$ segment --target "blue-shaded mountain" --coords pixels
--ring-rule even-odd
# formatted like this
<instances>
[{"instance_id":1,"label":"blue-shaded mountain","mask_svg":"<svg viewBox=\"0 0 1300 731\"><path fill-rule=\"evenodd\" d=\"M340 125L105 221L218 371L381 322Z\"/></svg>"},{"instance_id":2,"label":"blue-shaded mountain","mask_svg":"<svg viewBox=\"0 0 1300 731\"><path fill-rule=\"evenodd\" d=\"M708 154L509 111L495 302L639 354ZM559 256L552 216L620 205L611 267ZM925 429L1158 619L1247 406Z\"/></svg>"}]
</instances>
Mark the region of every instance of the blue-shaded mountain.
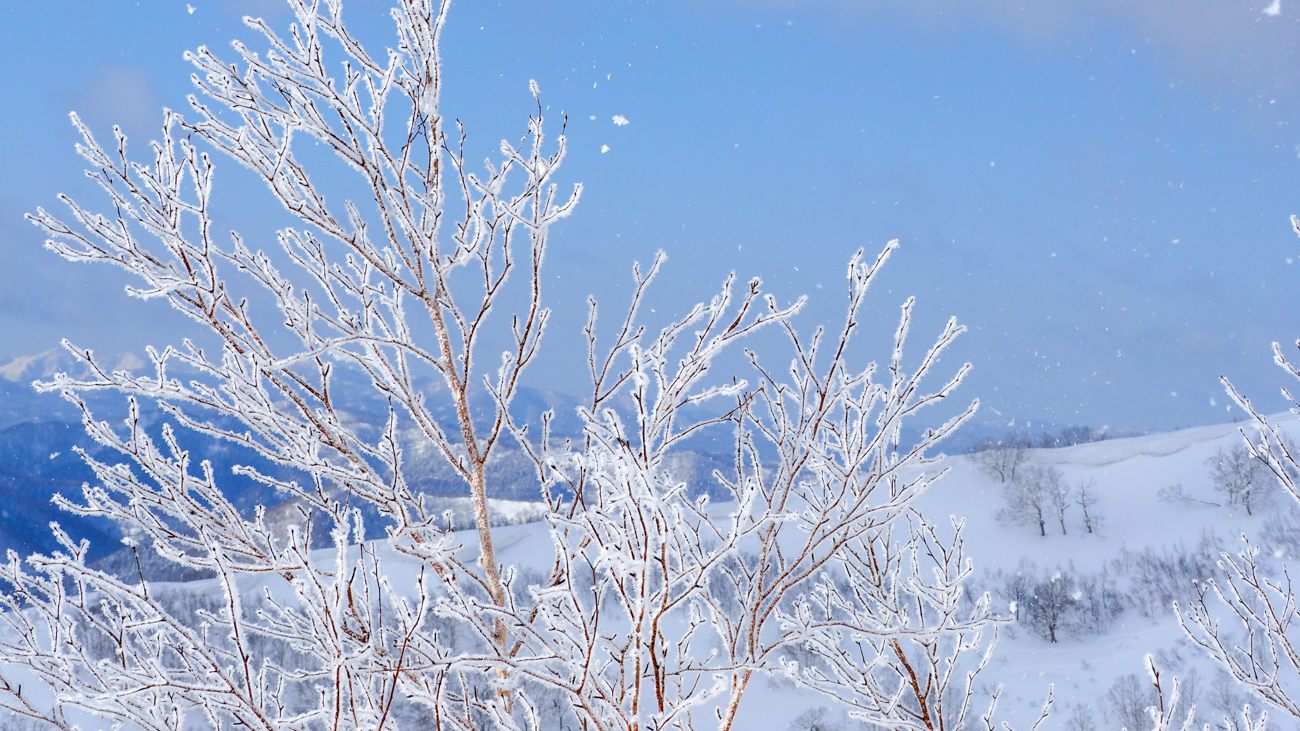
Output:
<instances>
[{"instance_id":1,"label":"blue-shaded mountain","mask_svg":"<svg viewBox=\"0 0 1300 731\"><path fill-rule=\"evenodd\" d=\"M118 549L118 531L105 521L77 517L56 509L50 501L57 492L78 500L83 482L93 481L93 475L71 449L77 444L103 460L120 461L86 437L76 409L55 394L37 394L30 386L31 380L48 378L60 370L76 372L76 363L62 351L18 358L0 366L0 548L12 548L22 553L55 549L47 524L54 519L68 527L74 536L91 538L94 555ZM209 459L231 500L244 511L260 504L271 507L285 503L284 496L230 473L235 464L252 464L263 471L287 479L295 476L291 470L256 457L244 448L179 429L182 446L198 461ZM1018 428L994 414L980 414L940 448L949 453L961 453L1009 434L1025 436L1037 446L1063 446L1068 440L1105 437L1108 431L1039 423ZM418 490L434 497L459 498L466 494L465 483L436 448L407 421L403 425L407 474ZM700 432L679 450L671 470L698 492L717 493L712 471L730 466L731 430L725 426ZM556 441L581 435L580 399L552 391L521 388L510 406L513 420L530 428L530 438L538 436L543 412L553 411L552 432ZM361 372L341 367L335 371L332 392L343 417L370 437L377 435L388 415L388 402ZM489 467L489 497L530 502L541 498L532 464L511 438L502 440ZM416 381L435 414L453 436L458 430L445 383L434 373ZM121 398L112 393L96 394L91 402L97 417L117 422L124 414ZM490 395L480 390L471 403L478 428L485 429L495 409ZM141 420L154 435L166 418L156 404L141 404ZM632 424L632 403L626 399L612 404L627 424ZM694 407L692 418L719 414L725 403ZM140 368L143 362L126 355L110 360L117 367ZM909 426L902 435L905 443L919 439L925 426Z\"/></svg>"}]
</instances>

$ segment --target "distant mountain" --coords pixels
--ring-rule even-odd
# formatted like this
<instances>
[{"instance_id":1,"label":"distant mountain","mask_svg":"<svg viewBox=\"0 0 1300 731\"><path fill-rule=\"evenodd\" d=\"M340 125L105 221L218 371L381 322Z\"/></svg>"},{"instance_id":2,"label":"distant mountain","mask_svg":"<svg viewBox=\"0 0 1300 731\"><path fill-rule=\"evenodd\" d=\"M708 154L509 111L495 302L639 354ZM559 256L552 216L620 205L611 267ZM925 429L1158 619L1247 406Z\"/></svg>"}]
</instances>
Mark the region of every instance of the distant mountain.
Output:
<instances>
[{"instance_id":1,"label":"distant mountain","mask_svg":"<svg viewBox=\"0 0 1300 731\"><path fill-rule=\"evenodd\" d=\"M33 380L50 378L59 371L77 374L85 368L63 349L14 358L0 364L0 548L43 552L55 549L47 526L52 519L74 528L74 535L92 538L92 553L99 555L119 549L117 529L105 521L80 518L59 511L49 502L56 492L78 498L83 483L93 481L93 475L71 449L77 445L106 460L116 459L86 437L77 410L56 394L37 393L30 385ZM255 457L240 447L181 430L182 445L213 464L236 505L248 511L258 504L288 508L282 495L230 472L235 464L252 464L266 473L292 480L294 471ZM712 472L730 466L731 434L727 428L700 431L676 452L669 470L698 491L722 498ZM455 499L466 495L465 484L439 451L408 423L403 427L408 475L419 490L432 497ZM970 451L982 442L1012 434L1025 435L1039 446L1043 435L1106 436L1106 430L1065 427L1049 423L1011 423L994 412L977 416L940 448L951 455ZM553 411L551 426L555 442L581 434L580 399L553 391L521 388L512 403L512 418L538 435L543 412ZM369 436L376 436L387 418L388 403L360 371L344 367L335 370L334 392L337 406L348 420ZM496 500L530 501L541 499L532 463L509 438L500 444L489 467L489 495ZM434 374L417 379L436 417L451 431L457 430L450 400L441 397L447 386ZM107 392L91 399L97 418L120 419L121 400ZM483 429L495 407L489 394L478 392L471 405ZM138 370L146 365L137 355L106 356L114 369ZM151 430L167 419L155 404L142 403L142 419ZM628 423L632 422L633 404L625 399L611 405ZM724 403L694 407L693 417L706 417L727 407ZM903 441L919 439L926 424L906 426ZM382 535L382 520L369 515L371 530Z\"/></svg>"},{"instance_id":2,"label":"distant mountain","mask_svg":"<svg viewBox=\"0 0 1300 731\"><path fill-rule=\"evenodd\" d=\"M52 503L53 496L59 493L78 501L83 483L94 480L91 471L71 449L74 444L85 445L89 442L79 424L57 421L15 423L0 430L0 548L17 550L21 554L53 551L57 546L50 534L49 523L56 520L75 536L91 539L93 554L117 550L118 531L108 521L80 517L57 509Z\"/></svg>"},{"instance_id":3,"label":"distant mountain","mask_svg":"<svg viewBox=\"0 0 1300 731\"><path fill-rule=\"evenodd\" d=\"M15 356L6 362L0 363L0 380L21 385L29 385L32 381L52 378L58 372L78 374L86 371L85 367L64 348L56 348L36 354ZM123 370L134 371L146 366L146 362L138 355L133 353L113 354L106 357L101 353L96 356L111 370Z\"/></svg>"}]
</instances>

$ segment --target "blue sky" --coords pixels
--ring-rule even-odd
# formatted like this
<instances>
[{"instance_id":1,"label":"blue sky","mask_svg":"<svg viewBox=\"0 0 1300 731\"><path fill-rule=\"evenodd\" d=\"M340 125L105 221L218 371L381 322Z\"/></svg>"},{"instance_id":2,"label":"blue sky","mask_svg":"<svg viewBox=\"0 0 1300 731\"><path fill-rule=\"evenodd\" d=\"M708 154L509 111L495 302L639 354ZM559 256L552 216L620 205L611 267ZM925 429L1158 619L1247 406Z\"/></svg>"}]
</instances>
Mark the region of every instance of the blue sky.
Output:
<instances>
[{"instance_id":1,"label":"blue sky","mask_svg":"<svg viewBox=\"0 0 1300 731\"><path fill-rule=\"evenodd\" d=\"M903 244L873 298L875 354L884 354L900 301L918 296L914 351L952 314L972 329L953 356L975 363L965 393L982 398L985 417L1160 428L1225 420L1226 404L1216 379L1224 372L1270 407L1284 375L1270 364L1269 342L1300 336L1296 313L1300 248L1286 217L1300 208L1300 2L1281 0L1278 16L1264 13L1265 2L1189 0L1030 4L1008 0L824 2L675 0L660 2L460 2L444 37L448 84L443 113L459 117L485 152L502 136L516 136L530 107L527 80L537 79L551 113L568 113L571 151L564 178L587 186L579 211L553 233L551 358L534 375L576 392L570 361L586 293L616 300L632 261L669 252L654 306L668 312L707 296L728 271L761 276L778 295L812 295L804 324L834 319L841 303L843 266L853 251L899 237ZM132 3L49 1L0 9L0 43L10 107L0 119L0 237L7 265L0 270L0 357L49 349L62 336L108 351L174 339L185 324L155 305L126 300L114 272L66 263L39 249L40 236L20 215L66 191L85 191L66 113L75 108L105 136L116 121L140 144L152 133L163 105L182 108L189 73L180 53L201 43L224 49L244 12L286 22L277 3L224 0ZM367 36L382 42L387 26L380 2L352 0L348 10ZM256 217L266 204L251 197L238 208Z\"/></svg>"}]
</instances>

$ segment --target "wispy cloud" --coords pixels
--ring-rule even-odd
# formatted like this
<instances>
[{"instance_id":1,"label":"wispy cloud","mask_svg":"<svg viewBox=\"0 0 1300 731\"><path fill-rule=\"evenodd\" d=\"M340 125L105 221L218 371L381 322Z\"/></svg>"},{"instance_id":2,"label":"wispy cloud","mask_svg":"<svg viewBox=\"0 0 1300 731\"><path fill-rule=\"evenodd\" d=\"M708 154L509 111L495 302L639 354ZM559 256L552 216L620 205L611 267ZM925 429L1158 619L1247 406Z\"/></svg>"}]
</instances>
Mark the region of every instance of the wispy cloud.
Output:
<instances>
[{"instance_id":1,"label":"wispy cloud","mask_svg":"<svg viewBox=\"0 0 1300 731\"><path fill-rule=\"evenodd\" d=\"M1300 88L1294 83L1300 33L1300 13L1288 12L1287 0L1091 0L1087 2L1062 2L1050 0L831 0L814 4L790 0L735 0L730 6L770 13L831 16L839 26L878 22L883 18L915 23L922 28L942 35L972 32L1005 34L1011 40L1045 46L1060 45L1082 53L1100 43L1127 43L1137 51L1158 54L1173 73L1193 81L1290 96L1300 106Z\"/></svg>"}]
</instances>

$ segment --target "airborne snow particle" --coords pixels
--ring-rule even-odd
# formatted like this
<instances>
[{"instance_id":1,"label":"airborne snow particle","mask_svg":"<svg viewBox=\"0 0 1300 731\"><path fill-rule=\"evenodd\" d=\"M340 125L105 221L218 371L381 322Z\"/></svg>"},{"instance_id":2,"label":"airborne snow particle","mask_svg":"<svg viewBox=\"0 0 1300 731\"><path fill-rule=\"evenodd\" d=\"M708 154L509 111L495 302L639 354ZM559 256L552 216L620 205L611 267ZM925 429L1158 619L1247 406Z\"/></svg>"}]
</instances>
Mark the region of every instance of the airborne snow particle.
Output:
<instances>
[{"instance_id":1,"label":"airborne snow particle","mask_svg":"<svg viewBox=\"0 0 1300 731\"><path fill-rule=\"evenodd\" d=\"M600 150L602 154L608 153L610 151L610 147L606 144L602 144Z\"/></svg>"},{"instance_id":2,"label":"airborne snow particle","mask_svg":"<svg viewBox=\"0 0 1300 731\"><path fill-rule=\"evenodd\" d=\"M1263 15L1274 17L1281 15L1281 0L1273 0L1267 7L1262 10Z\"/></svg>"},{"instance_id":3,"label":"airborne snow particle","mask_svg":"<svg viewBox=\"0 0 1300 731\"><path fill-rule=\"evenodd\" d=\"M191 4L187 4L186 9L187 13L192 15L196 12L197 8Z\"/></svg>"},{"instance_id":4,"label":"airborne snow particle","mask_svg":"<svg viewBox=\"0 0 1300 731\"><path fill-rule=\"evenodd\" d=\"M612 122L617 126L627 126L630 122L626 116L619 114L617 114L612 117Z\"/></svg>"}]
</instances>

